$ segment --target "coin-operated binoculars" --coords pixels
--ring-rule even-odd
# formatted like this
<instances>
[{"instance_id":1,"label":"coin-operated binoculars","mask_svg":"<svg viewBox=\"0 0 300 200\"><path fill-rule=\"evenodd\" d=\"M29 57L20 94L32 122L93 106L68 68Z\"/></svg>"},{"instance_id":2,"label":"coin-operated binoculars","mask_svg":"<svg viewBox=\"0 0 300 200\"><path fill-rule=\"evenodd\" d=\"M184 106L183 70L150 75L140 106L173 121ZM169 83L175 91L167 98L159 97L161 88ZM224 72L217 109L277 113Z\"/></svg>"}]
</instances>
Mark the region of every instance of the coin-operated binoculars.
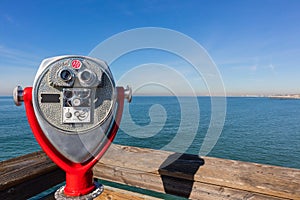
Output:
<instances>
[{"instance_id":1,"label":"coin-operated binoculars","mask_svg":"<svg viewBox=\"0 0 300 200\"><path fill-rule=\"evenodd\" d=\"M103 190L103 186L93 181L93 177L92 168L105 152L113 140L118 130L122 114L125 97L130 103L131 99L131 88L116 87L110 70L106 63L100 60L84 56L62 56L45 59L41 64L36 75L33 87L28 87L23 90L19 85L14 91L14 100L17 105L21 105L21 101L24 101L27 117L31 128L36 139L42 148L51 159L61 168L66 172L66 185L59 189L55 194L55 199L71 199L80 196L80 199L92 199L101 194Z\"/></svg>"}]
</instances>

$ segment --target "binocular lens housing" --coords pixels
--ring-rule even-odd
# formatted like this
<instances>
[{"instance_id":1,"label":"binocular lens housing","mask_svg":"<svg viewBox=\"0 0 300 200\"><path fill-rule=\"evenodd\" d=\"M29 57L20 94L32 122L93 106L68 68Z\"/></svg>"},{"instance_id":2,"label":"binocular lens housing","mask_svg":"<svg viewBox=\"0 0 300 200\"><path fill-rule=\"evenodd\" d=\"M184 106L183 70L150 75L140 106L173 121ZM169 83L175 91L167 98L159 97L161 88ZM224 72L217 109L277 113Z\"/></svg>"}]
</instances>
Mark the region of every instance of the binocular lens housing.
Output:
<instances>
[{"instance_id":1,"label":"binocular lens housing","mask_svg":"<svg viewBox=\"0 0 300 200\"><path fill-rule=\"evenodd\" d=\"M81 80L85 81L89 81L92 77L91 73L87 70L86 70L82 72L80 77L81 79Z\"/></svg>"},{"instance_id":2,"label":"binocular lens housing","mask_svg":"<svg viewBox=\"0 0 300 200\"><path fill-rule=\"evenodd\" d=\"M67 82L71 80L72 80L72 79L74 76L73 72L72 72L68 69L64 69L60 71L60 77L63 81Z\"/></svg>"},{"instance_id":3,"label":"binocular lens housing","mask_svg":"<svg viewBox=\"0 0 300 200\"><path fill-rule=\"evenodd\" d=\"M97 75L93 72L87 69L83 71L78 74L78 77L81 85L86 87L90 87L94 85L98 85L96 84L97 80Z\"/></svg>"}]
</instances>

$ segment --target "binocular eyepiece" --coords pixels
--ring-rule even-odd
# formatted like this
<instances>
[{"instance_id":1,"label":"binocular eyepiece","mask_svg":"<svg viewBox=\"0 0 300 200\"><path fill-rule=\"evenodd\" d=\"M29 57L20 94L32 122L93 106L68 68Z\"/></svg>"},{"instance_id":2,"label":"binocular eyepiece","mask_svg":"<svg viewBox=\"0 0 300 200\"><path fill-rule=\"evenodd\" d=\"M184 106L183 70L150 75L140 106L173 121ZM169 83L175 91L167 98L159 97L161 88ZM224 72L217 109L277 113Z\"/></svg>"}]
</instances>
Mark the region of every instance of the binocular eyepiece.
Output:
<instances>
[{"instance_id":1,"label":"binocular eyepiece","mask_svg":"<svg viewBox=\"0 0 300 200\"><path fill-rule=\"evenodd\" d=\"M65 82L67 82L71 81L74 77L74 75L72 71L68 69L62 69L59 74L60 78Z\"/></svg>"},{"instance_id":2,"label":"binocular eyepiece","mask_svg":"<svg viewBox=\"0 0 300 200\"><path fill-rule=\"evenodd\" d=\"M63 82L70 83L74 83L74 78L76 77L76 73L80 84L83 87L88 87L97 86L97 82L98 84L99 82L97 79L97 75L92 71L88 69L86 69L77 73L72 70L65 68L64 68L59 72L58 76ZM59 84L58 85L59 87Z\"/></svg>"}]
</instances>

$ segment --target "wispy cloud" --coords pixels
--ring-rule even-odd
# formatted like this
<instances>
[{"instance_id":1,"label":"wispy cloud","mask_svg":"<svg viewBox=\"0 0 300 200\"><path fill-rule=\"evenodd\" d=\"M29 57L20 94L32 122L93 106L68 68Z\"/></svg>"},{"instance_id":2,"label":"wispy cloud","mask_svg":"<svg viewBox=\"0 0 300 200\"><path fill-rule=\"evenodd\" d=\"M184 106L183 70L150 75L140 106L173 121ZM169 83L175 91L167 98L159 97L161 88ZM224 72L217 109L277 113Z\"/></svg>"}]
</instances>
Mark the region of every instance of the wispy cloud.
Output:
<instances>
[{"instance_id":1,"label":"wispy cloud","mask_svg":"<svg viewBox=\"0 0 300 200\"><path fill-rule=\"evenodd\" d=\"M256 71L257 69L257 65L253 65L249 67L249 70L252 71Z\"/></svg>"},{"instance_id":2,"label":"wispy cloud","mask_svg":"<svg viewBox=\"0 0 300 200\"><path fill-rule=\"evenodd\" d=\"M5 47L4 45L0 45L0 57L1 63L0 61L0 66L6 66L4 65L19 67L30 67L35 66L40 62L41 58L38 56L32 53L26 52L21 50Z\"/></svg>"},{"instance_id":3,"label":"wispy cloud","mask_svg":"<svg viewBox=\"0 0 300 200\"><path fill-rule=\"evenodd\" d=\"M4 13L0 15L0 17L6 24L7 25L11 25L16 27L20 26L19 25L18 21L12 16Z\"/></svg>"},{"instance_id":4,"label":"wispy cloud","mask_svg":"<svg viewBox=\"0 0 300 200\"><path fill-rule=\"evenodd\" d=\"M252 71L253 72L257 71L258 67L257 65L251 65L247 66L243 65L241 66L237 66L231 67L231 69L236 70Z\"/></svg>"},{"instance_id":5,"label":"wispy cloud","mask_svg":"<svg viewBox=\"0 0 300 200\"><path fill-rule=\"evenodd\" d=\"M224 68L222 69L228 69L238 71L247 71L256 72L260 70L275 72L276 68L275 65L272 60L272 57L268 56L269 57L256 57L240 58L228 60L225 60L217 63L221 66Z\"/></svg>"},{"instance_id":6,"label":"wispy cloud","mask_svg":"<svg viewBox=\"0 0 300 200\"><path fill-rule=\"evenodd\" d=\"M15 20L10 16L6 14L4 14L3 17L6 21L7 22L13 24L15 23Z\"/></svg>"},{"instance_id":7,"label":"wispy cloud","mask_svg":"<svg viewBox=\"0 0 300 200\"><path fill-rule=\"evenodd\" d=\"M272 71L276 70L275 69L275 66L272 64L271 64L266 67Z\"/></svg>"},{"instance_id":8,"label":"wispy cloud","mask_svg":"<svg viewBox=\"0 0 300 200\"><path fill-rule=\"evenodd\" d=\"M19 84L24 86L28 86L32 85L32 81L34 80L34 76L37 69L42 58L35 54L28 51L11 48L5 46L0 44L0 68L2 71L0 74L0 95L10 95L14 87Z\"/></svg>"}]
</instances>

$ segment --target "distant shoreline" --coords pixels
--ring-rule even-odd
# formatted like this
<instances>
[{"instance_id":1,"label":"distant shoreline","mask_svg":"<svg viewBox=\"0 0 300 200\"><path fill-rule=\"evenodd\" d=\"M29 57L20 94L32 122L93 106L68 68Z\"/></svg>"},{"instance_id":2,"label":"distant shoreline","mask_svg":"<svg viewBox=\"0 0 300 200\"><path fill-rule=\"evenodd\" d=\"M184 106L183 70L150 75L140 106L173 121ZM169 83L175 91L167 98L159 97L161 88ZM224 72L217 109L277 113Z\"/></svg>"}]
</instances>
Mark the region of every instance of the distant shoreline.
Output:
<instances>
[{"instance_id":1,"label":"distant shoreline","mask_svg":"<svg viewBox=\"0 0 300 200\"><path fill-rule=\"evenodd\" d=\"M278 99L300 99L300 95L271 95L273 96L269 96L269 98Z\"/></svg>"}]
</instances>

